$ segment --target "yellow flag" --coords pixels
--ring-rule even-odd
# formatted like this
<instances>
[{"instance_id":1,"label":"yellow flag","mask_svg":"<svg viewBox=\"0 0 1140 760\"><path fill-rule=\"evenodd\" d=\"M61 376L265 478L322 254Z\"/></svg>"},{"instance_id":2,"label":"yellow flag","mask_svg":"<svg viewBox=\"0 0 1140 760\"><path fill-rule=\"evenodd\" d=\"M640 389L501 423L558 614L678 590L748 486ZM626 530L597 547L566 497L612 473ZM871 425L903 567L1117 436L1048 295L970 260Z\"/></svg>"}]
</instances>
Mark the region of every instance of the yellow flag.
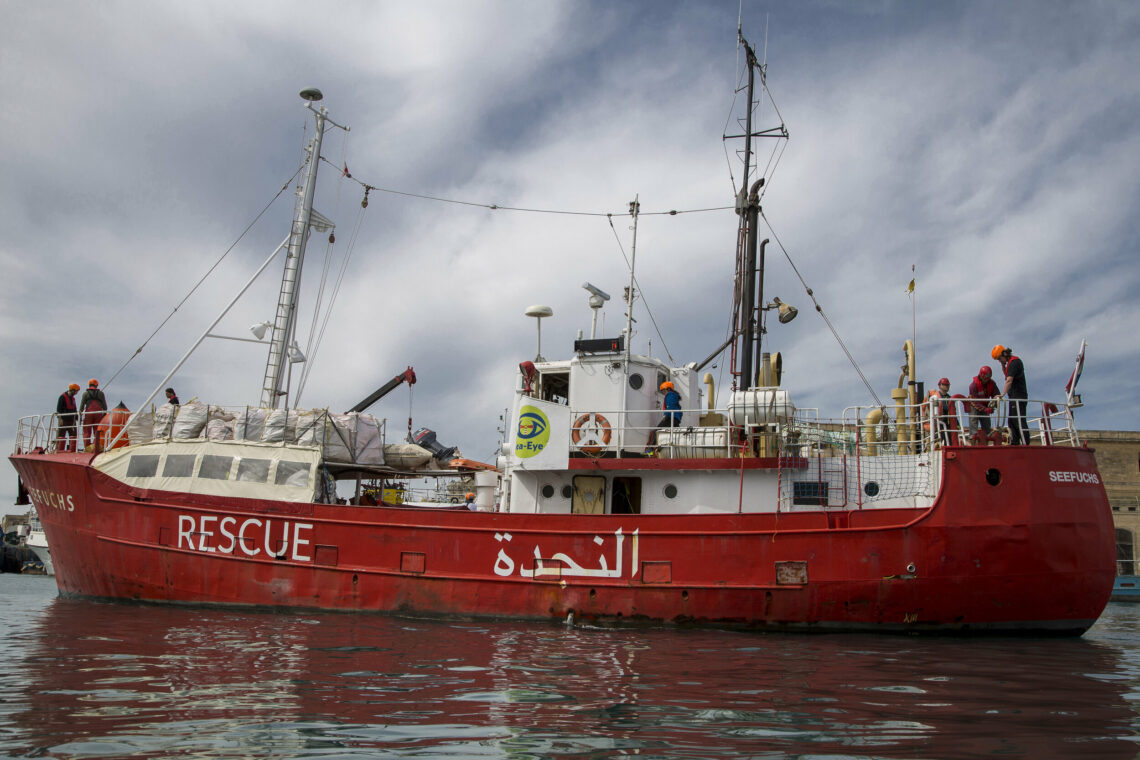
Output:
<instances>
[{"instance_id":1,"label":"yellow flag","mask_svg":"<svg viewBox=\"0 0 1140 760\"><path fill-rule=\"evenodd\" d=\"M912 279L909 283L906 289L906 293L909 294L913 293L915 286L915 279Z\"/></svg>"}]
</instances>

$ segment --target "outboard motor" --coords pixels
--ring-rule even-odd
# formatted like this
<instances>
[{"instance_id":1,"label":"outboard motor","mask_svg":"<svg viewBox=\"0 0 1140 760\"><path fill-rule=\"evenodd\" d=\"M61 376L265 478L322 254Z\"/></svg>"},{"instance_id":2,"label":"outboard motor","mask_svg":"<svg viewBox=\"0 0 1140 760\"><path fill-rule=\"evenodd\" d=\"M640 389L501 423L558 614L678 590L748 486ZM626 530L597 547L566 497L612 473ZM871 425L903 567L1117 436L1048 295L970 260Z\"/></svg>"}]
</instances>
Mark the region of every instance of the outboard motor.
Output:
<instances>
[{"instance_id":1,"label":"outboard motor","mask_svg":"<svg viewBox=\"0 0 1140 760\"><path fill-rule=\"evenodd\" d=\"M421 428L414 433L413 442L431 452L434 458L445 465L451 461L455 456L457 449L456 447L444 447L437 440L435 432L426 428Z\"/></svg>"}]
</instances>

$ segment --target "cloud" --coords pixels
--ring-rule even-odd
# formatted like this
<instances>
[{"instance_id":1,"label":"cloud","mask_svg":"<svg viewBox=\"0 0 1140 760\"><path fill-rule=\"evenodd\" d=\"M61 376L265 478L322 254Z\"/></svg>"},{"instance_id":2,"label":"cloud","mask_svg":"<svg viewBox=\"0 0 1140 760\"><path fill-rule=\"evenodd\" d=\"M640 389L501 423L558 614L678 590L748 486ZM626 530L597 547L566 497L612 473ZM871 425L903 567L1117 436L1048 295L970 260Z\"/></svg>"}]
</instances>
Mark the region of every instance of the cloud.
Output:
<instances>
[{"instance_id":1,"label":"cloud","mask_svg":"<svg viewBox=\"0 0 1140 760\"><path fill-rule=\"evenodd\" d=\"M729 319L737 220L732 210L660 213L731 207L739 170L740 105L735 3L344 3L333 3L317 24L301 3L61 4L13 6L0 36L1 78L11 96L0 120L7 163L0 199L5 419L48 411L67 381L113 375L166 317L170 321L116 379L108 394L135 406L158 384L288 231L293 197L289 187L184 306L170 313L299 167L312 124L295 93L304 86L320 86L333 119L352 128L327 135L317 208L338 222L330 278L352 252L302 399L306 405L347 408L410 364L421 380L376 404L393 432L406 429L410 391L413 420L477 459L491 456L518 362L535 354L536 329L525 307L545 302L556 315L542 324L543 354L562 357L592 317L581 283L588 280L614 295L601 317L606 335L621 331L633 242L628 203L640 198L634 348L686 362L702 360L723 341ZM797 403L832 417L871 398L805 292L802 277L881 398L897 381L902 342L917 330L922 376L948 375L962 389L996 342L1012 344L1027 362L1031 394L1059 399L1081 338L1090 340L1079 423L1090 428L1140 427L1136 404L1126 395L1135 363L1137 205L1137 12L1128 6L1006 3L997 6L819 3L764 9L745 7L745 35L759 41L778 113L765 104L756 118L768 127L784 121L791 133L762 201L770 223L765 291L801 308L795 323L771 326L766 345L784 355L785 381ZM258 402L265 347L209 339L172 380L181 394L228 405ZM216 332L236 336L271 315L279 285L267 274L232 309ZM303 308L312 307L328 244L316 234L309 245ZM362 187L337 175L346 162L356 178L382 189L467 202L447 203L375 190L361 209ZM915 309L903 291L914 264L918 282ZM758 141L767 166L771 141Z\"/></svg>"}]
</instances>

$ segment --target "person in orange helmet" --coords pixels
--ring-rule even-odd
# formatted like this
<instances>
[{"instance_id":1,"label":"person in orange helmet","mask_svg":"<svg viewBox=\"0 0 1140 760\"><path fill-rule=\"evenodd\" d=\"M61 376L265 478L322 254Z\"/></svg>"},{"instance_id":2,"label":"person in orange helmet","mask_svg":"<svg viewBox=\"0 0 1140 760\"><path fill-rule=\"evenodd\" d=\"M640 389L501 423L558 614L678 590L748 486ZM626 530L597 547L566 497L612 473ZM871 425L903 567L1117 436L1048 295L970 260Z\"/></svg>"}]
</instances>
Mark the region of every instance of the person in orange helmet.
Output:
<instances>
[{"instance_id":1,"label":"person in orange helmet","mask_svg":"<svg viewBox=\"0 0 1140 760\"><path fill-rule=\"evenodd\" d=\"M650 435L646 447L655 447L659 429L679 426L682 417L681 404L681 396L675 389L674 384L670 381L664 381L659 387L659 391L665 394L662 404L664 413L662 418Z\"/></svg>"},{"instance_id":2,"label":"person in orange helmet","mask_svg":"<svg viewBox=\"0 0 1140 760\"><path fill-rule=\"evenodd\" d=\"M477 512L478 508L475 502L475 493L471 492L467 492L465 495L465 499L464 504L468 510Z\"/></svg>"},{"instance_id":3,"label":"person in orange helmet","mask_svg":"<svg viewBox=\"0 0 1140 760\"><path fill-rule=\"evenodd\" d=\"M76 447L77 404L74 397L81 388L78 384L72 383L60 396L57 402L57 428L56 451L74 451Z\"/></svg>"},{"instance_id":4,"label":"person in orange helmet","mask_svg":"<svg viewBox=\"0 0 1140 760\"><path fill-rule=\"evenodd\" d=\"M993 347L990 355L1001 363L1005 376L1005 381L1002 394L1009 399L1008 422L1010 429L1010 445L1028 445L1029 441L1025 418L1028 395L1025 371L1022 360L1013 354L1009 347L998 344Z\"/></svg>"},{"instance_id":5,"label":"person in orange helmet","mask_svg":"<svg viewBox=\"0 0 1140 760\"><path fill-rule=\"evenodd\" d=\"M81 441L85 447L94 444L97 434L97 427L108 407L103 391L99 389L98 379L91 378L88 387L84 392L79 405L82 433Z\"/></svg>"}]
</instances>

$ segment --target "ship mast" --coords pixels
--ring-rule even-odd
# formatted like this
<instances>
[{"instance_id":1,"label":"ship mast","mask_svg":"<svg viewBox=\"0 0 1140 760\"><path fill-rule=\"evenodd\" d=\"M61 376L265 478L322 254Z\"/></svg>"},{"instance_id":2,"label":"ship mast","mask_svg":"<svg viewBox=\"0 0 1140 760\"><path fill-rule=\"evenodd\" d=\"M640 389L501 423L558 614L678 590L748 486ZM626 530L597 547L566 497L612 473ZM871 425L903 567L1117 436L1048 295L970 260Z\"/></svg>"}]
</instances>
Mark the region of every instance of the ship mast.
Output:
<instances>
[{"instance_id":1,"label":"ship mast","mask_svg":"<svg viewBox=\"0 0 1140 760\"><path fill-rule=\"evenodd\" d=\"M743 178L735 209L741 218L737 246L737 295L736 334L739 338L738 348L734 345L733 366L739 360L738 388L747 389L760 384L761 370L763 326L758 318L763 309L763 263L764 247L768 241L758 241L759 192L766 179L759 177L749 186L753 137L767 137L788 138L785 126L754 132L752 114L755 98L755 72L760 71L761 87L765 81L765 69L758 61L751 45L740 34L739 39L745 50L748 75L744 134L732 137L745 137Z\"/></svg>"},{"instance_id":2,"label":"ship mast","mask_svg":"<svg viewBox=\"0 0 1140 760\"><path fill-rule=\"evenodd\" d=\"M289 391L281 388L287 360L302 357L295 345L296 309L298 290L310 225L314 223L314 214L324 226L329 226L328 222L312 209L323 135L327 124L343 128L327 117L327 111L323 106L313 107L324 97L317 88L306 88L300 94L315 117L315 133L307 148L307 167L303 183L298 193L300 198L293 220L275 320L273 324L260 405L265 408L276 408Z\"/></svg>"}]
</instances>

